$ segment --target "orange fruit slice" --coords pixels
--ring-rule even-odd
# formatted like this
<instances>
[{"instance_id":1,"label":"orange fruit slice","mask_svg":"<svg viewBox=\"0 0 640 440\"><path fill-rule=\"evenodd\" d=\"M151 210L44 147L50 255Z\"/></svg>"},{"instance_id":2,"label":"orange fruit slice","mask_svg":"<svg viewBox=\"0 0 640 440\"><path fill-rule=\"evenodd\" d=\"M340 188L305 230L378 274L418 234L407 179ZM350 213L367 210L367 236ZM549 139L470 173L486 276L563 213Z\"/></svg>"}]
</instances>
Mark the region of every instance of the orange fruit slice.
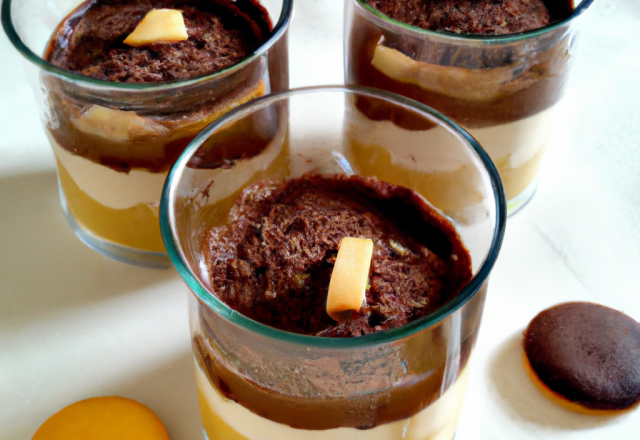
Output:
<instances>
[{"instance_id":1,"label":"orange fruit slice","mask_svg":"<svg viewBox=\"0 0 640 440\"><path fill-rule=\"evenodd\" d=\"M169 436L161 420L147 407L133 400L115 396L91 398L74 403L64 408L47 419L31 439L33 440L170 440Z\"/></svg>"}]
</instances>

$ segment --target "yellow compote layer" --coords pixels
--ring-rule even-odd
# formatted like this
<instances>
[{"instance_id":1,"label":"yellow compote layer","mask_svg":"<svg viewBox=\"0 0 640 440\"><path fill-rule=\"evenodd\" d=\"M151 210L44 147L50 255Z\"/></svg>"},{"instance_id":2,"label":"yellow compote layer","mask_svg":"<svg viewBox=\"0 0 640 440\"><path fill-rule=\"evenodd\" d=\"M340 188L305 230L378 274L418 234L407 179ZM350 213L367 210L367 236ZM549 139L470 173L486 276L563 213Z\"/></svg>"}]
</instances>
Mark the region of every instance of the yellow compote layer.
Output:
<instances>
[{"instance_id":1,"label":"yellow compote layer","mask_svg":"<svg viewBox=\"0 0 640 440\"><path fill-rule=\"evenodd\" d=\"M102 239L125 246L153 252L166 252L161 238L158 213L158 204L140 203L125 209L115 209L100 203L91 197L78 186L62 163L58 159L58 177L66 200L67 208L74 219L81 227ZM157 200L159 202L162 186L162 182L157 188L159 192ZM163 182L166 177L166 172L160 175Z\"/></svg>"}]
</instances>

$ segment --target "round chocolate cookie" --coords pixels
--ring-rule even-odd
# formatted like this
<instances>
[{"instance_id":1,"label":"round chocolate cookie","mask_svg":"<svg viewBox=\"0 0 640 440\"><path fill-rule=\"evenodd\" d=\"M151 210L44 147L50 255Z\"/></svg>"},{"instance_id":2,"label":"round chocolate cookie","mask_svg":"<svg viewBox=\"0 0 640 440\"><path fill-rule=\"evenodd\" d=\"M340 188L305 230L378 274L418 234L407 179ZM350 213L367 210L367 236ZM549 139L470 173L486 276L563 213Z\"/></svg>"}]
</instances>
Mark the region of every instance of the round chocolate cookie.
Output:
<instances>
[{"instance_id":1,"label":"round chocolate cookie","mask_svg":"<svg viewBox=\"0 0 640 440\"><path fill-rule=\"evenodd\" d=\"M596 304L584 302L573 302L558 305L543 311L532 320L524 334L524 351L534 373L546 387L570 401L590 410L621 410L629 408L640 401L640 324L621 312Z\"/></svg>"}]
</instances>

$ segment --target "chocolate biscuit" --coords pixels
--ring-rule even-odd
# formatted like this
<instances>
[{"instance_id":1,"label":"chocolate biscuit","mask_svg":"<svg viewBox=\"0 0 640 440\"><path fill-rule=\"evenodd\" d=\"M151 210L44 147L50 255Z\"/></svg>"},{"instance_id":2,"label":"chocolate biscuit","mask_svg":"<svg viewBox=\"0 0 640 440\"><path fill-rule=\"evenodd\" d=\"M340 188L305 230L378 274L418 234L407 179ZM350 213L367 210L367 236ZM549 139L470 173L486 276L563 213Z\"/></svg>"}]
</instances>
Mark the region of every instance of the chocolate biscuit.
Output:
<instances>
[{"instance_id":1,"label":"chocolate biscuit","mask_svg":"<svg viewBox=\"0 0 640 440\"><path fill-rule=\"evenodd\" d=\"M628 408L640 401L640 324L625 314L600 305L584 302L573 302L558 305L542 312L532 320L524 334L524 351L532 369L540 380L552 391L586 408L596 410L620 410Z\"/></svg>"}]
</instances>

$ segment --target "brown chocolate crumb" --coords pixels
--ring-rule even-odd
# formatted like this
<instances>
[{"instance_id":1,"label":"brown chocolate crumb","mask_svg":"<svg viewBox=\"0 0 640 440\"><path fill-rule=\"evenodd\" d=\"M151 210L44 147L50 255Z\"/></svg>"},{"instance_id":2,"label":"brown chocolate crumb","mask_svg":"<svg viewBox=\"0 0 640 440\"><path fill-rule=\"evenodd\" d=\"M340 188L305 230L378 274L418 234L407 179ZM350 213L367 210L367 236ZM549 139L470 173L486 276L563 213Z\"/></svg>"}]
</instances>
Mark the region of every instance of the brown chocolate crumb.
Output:
<instances>
[{"instance_id":1,"label":"brown chocolate crumb","mask_svg":"<svg viewBox=\"0 0 640 440\"><path fill-rule=\"evenodd\" d=\"M465 34L494 35L510 34L522 32L543 27L550 23L549 12L542 0L485 0L481 1L467 0L369 0L370 5L384 14L396 20L428 30L442 31Z\"/></svg>"},{"instance_id":2,"label":"brown chocolate crumb","mask_svg":"<svg viewBox=\"0 0 640 440\"><path fill-rule=\"evenodd\" d=\"M187 2L179 0L100 0L86 3L68 17L58 30L46 57L52 64L96 79L115 82L138 83L162 82L197 77L218 71L239 62L267 39L271 26L265 13L263 23L257 23L230 1L205 2L198 0ZM122 42L131 33L150 10L160 8L178 9L182 11L189 38L185 41L153 44L148 47L129 47Z\"/></svg>"},{"instance_id":3,"label":"brown chocolate crumb","mask_svg":"<svg viewBox=\"0 0 640 440\"><path fill-rule=\"evenodd\" d=\"M287 331L321 336L342 337L359 336L400 326L430 313L451 299L471 277L470 258L451 224L433 210L413 191L373 179L363 179L355 176L348 179L313 177L289 180L285 183L263 181L246 189L231 211L229 225L211 229L204 235L203 248L212 292L233 309L261 323ZM370 274L370 287L366 293L367 307L342 324L335 323L326 313L325 306L327 289L341 238L348 237L370 238L375 242Z\"/></svg>"}]
</instances>

